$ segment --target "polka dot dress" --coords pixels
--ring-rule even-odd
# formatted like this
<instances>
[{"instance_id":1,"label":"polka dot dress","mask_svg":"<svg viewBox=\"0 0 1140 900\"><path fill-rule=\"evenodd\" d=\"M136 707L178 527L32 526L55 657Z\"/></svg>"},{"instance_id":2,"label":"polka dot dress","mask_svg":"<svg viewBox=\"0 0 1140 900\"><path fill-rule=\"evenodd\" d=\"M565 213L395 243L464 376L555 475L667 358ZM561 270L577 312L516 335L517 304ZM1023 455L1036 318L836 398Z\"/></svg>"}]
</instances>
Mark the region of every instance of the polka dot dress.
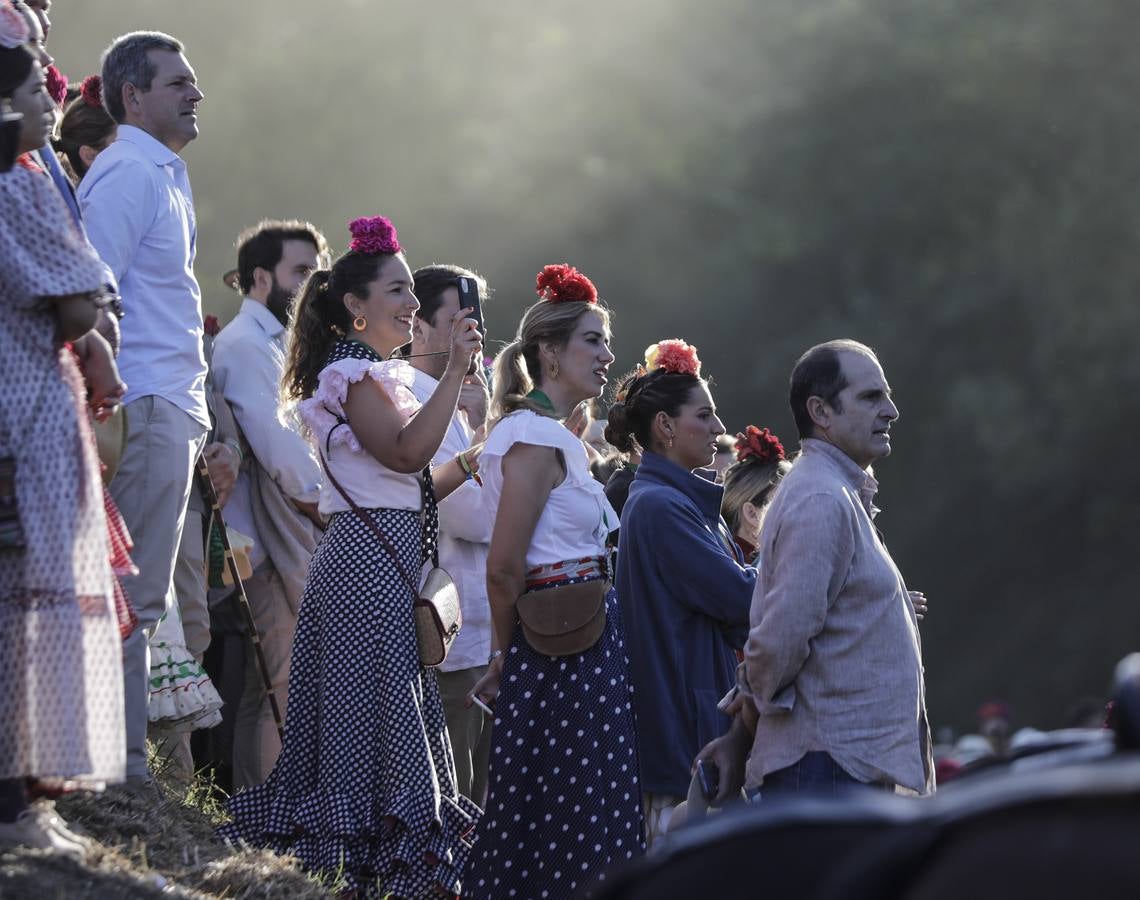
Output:
<instances>
[{"instance_id":1,"label":"polka dot dress","mask_svg":"<svg viewBox=\"0 0 1140 900\"><path fill-rule=\"evenodd\" d=\"M372 531L352 513L336 513L313 558L299 616L289 680L289 712L284 745L276 767L265 784L239 794L229 803L233 821L221 834L297 855L307 869L339 874L364 896L435 897L438 887L452 896L461 892L460 874L470 847L471 834L480 810L457 792L453 760L434 671L419 666L410 591ZM365 510L400 552L406 571L418 571L421 559L421 525L419 513L400 510Z\"/></svg>"},{"instance_id":2,"label":"polka dot dress","mask_svg":"<svg viewBox=\"0 0 1140 900\"><path fill-rule=\"evenodd\" d=\"M584 653L566 657L547 657L533 651L518 630L506 656L496 708L488 803L465 882L464 900L571 898L603 878L607 867L626 861L643 852L643 829L635 734L625 649L616 594L611 590L606 600L607 624L601 640Z\"/></svg>"},{"instance_id":3,"label":"polka dot dress","mask_svg":"<svg viewBox=\"0 0 1140 900\"><path fill-rule=\"evenodd\" d=\"M15 504L23 546L0 546L0 780L28 776L96 782L122 780L125 758L120 635L113 605L113 587L101 480L85 406L83 381L70 352L59 348L54 310L40 298L97 290L103 281L102 265L82 240L51 178L27 160L0 176L0 382L0 457L14 466Z\"/></svg>"}]
</instances>

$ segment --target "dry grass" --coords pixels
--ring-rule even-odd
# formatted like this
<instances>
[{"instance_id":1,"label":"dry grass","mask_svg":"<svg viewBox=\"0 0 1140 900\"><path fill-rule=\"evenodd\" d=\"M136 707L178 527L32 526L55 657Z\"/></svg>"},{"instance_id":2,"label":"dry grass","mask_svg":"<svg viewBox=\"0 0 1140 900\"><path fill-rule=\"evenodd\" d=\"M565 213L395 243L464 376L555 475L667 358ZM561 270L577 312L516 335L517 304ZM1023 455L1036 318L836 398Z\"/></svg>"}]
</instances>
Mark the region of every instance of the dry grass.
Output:
<instances>
[{"instance_id":1,"label":"dry grass","mask_svg":"<svg viewBox=\"0 0 1140 900\"><path fill-rule=\"evenodd\" d=\"M222 796L206 779L182 777L155 760L158 771L156 791L141 795L113 787L101 795L75 794L58 801L57 808L70 825L96 842L84 864L28 850L0 851L0 898L31 898L35 900L143 900L147 898L225 898L229 900L288 897L292 900L327 900L336 896L338 885L323 882L302 872L294 860L257 849L228 847L216 838L214 829L225 820Z\"/></svg>"}]
</instances>

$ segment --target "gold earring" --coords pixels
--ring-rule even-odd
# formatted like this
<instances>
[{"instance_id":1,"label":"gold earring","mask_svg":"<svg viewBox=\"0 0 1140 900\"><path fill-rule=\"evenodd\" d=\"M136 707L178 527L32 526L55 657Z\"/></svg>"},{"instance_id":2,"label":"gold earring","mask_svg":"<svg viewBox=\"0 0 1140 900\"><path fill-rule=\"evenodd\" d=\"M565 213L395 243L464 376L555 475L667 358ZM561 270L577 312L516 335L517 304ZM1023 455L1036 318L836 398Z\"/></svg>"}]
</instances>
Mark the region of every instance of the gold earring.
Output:
<instances>
[{"instance_id":1,"label":"gold earring","mask_svg":"<svg viewBox=\"0 0 1140 900\"><path fill-rule=\"evenodd\" d=\"M674 440L674 436L670 434L668 442L668 446L670 449L673 448Z\"/></svg>"},{"instance_id":2,"label":"gold earring","mask_svg":"<svg viewBox=\"0 0 1140 900\"><path fill-rule=\"evenodd\" d=\"M353 329L358 332L363 332L367 327L367 321L365 317L357 315L354 319L352 325Z\"/></svg>"},{"instance_id":3,"label":"gold earring","mask_svg":"<svg viewBox=\"0 0 1140 900\"><path fill-rule=\"evenodd\" d=\"M557 358L555 358L552 363L551 370L550 374L552 379L557 379L559 375L559 364Z\"/></svg>"}]
</instances>

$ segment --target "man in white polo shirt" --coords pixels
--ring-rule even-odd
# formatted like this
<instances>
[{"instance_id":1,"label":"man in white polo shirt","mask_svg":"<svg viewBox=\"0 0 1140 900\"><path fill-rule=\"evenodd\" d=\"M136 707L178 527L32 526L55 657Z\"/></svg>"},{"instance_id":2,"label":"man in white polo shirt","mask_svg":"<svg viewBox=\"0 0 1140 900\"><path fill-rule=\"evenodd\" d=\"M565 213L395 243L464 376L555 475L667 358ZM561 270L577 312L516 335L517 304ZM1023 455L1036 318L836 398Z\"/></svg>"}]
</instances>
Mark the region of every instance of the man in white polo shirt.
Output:
<instances>
[{"instance_id":1,"label":"man in white polo shirt","mask_svg":"<svg viewBox=\"0 0 1140 900\"><path fill-rule=\"evenodd\" d=\"M203 447L210 423L205 394L206 365L202 346L203 324L199 288L193 271L196 237L192 192L180 151L198 135L197 105L204 98L179 41L159 32L136 32L117 38L103 55L102 75L105 104L119 125L117 140L96 158L78 193L92 244L113 272L123 298L122 350L117 364L128 389L125 400L131 438L110 489L135 541L133 558L141 572L124 582L142 626L124 643L124 663L128 780L147 780L146 746L148 679L147 638L166 609L174 608L172 580L196 460ZM238 451L212 444L210 457L236 467Z\"/></svg>"}]
</instances>

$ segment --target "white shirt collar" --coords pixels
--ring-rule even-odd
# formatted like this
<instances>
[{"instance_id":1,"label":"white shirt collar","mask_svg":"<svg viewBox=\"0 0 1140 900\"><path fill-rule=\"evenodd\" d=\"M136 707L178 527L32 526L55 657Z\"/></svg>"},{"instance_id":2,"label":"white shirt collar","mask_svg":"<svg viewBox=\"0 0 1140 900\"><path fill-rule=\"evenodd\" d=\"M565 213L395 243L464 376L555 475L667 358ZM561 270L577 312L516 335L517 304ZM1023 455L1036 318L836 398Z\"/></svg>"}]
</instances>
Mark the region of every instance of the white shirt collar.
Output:
<instances>
[{"instance_id":1,"label":"white shirt collar","mask_svg":"<svg viewBox=\"0 0 1140 900\"><path fill-rule=\"evenodd\" d=\"M252 316L259 326L272 337L276 338L284 332L285 327L277 318L264 304L247 296L243 300L239 312Z\"/></svg>"}]
</instances>

